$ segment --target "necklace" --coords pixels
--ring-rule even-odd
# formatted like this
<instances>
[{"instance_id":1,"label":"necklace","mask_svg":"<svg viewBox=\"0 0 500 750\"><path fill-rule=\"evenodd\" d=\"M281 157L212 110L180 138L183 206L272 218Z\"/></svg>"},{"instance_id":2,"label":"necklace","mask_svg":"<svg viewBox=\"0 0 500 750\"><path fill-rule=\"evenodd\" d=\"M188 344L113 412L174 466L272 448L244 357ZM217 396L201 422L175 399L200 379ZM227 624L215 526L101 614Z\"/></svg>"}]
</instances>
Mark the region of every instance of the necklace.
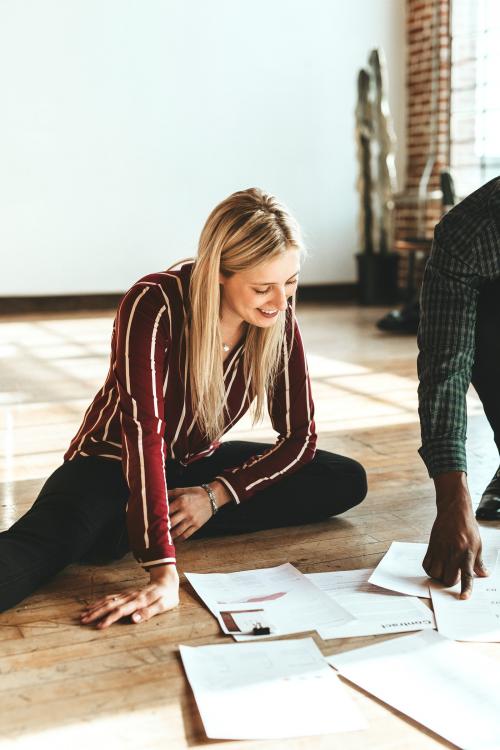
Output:
<instances>
[{"instance_id":1,"label":"necklace","mask_svg":"<svg viewBox=\"0 0 500 750\"><path fill-rule=\"evenodd\" d=\"M237 339L237 342L230 344L222 342L222 348L225 353L228 353L233 347L234 349L235 343L236 343L241 340L241 332L238 334L240 338ZM245 329L244 333L246 334L246 326ZM234 336L230 338L234 338Z\"/></svg>"}]
</instances>

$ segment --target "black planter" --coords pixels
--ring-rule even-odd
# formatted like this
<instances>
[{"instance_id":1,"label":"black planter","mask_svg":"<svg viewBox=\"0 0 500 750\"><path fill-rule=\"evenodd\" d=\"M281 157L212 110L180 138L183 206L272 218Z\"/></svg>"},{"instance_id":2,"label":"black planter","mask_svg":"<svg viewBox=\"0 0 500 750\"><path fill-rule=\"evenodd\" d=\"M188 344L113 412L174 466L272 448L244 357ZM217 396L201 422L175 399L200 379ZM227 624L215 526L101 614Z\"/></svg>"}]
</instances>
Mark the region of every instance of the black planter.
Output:
<instances>
[{"instance_id":1,"label":"black planter","mask_svg":"<svg viewBox=\"0 0 500 750\"><path fill-rule=\"evenodd\" d=\"M394 304L398 302L398 272L399 254L391 252L386 254L372 254L360 253L356 254L358 273L358 301L364 305L371 305Z\"/></svg>"}]
</instances>

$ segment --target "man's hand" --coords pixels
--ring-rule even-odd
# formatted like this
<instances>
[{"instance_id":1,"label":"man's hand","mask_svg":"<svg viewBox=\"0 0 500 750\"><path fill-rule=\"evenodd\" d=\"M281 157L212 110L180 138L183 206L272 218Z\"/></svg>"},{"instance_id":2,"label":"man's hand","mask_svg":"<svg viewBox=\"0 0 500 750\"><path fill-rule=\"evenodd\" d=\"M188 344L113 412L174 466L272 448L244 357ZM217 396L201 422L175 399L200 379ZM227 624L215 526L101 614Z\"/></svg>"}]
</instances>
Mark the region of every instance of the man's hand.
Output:
<instances>
[{"instance_id":1,"label":"man's hand","mask_svg":"<svg viewBox=\"0 0 500 750\"><path fill-rule=\"evenodd\" d=\"M142 589L123 594L109 595L88 606L81 614L81 625L95 624L98 629L104 629L120 619L128 616L132 622L137 623L148 620L158 614L174 608L179 604L179 577L175 565L170 564L150 568L150 583Z\"/></svg>"},{"instance_id":2,"label":"man's hand","mask_svg":"<svg viewBox=\"0 0 500 750\"><path fill-rule=\"evenodd\" d=\"M465 473L461 472L448 472L435 477L437 515L431 533L428 549L422 564L427 574L448 586L452 586L461 581L461 599L468 599L472 592L474 573L482 578L489 574L482 560L482 544L478 526L474 516Z\"/></svg>"},{"instance_id":3,"label":"man's hand","mask_svg":"<svg viewBox=\"0 0 500 750\"><path fill-rule=\"evenodd\" d=\"M168 491L171 526L171 536L174 541L181 541L188 538L212 517L212 508L208 494L202 487L177 488ZM209 484L215 494L218 508L233 499L226 486L217 480L215 480Z\"/></svg>"}]
</instances>

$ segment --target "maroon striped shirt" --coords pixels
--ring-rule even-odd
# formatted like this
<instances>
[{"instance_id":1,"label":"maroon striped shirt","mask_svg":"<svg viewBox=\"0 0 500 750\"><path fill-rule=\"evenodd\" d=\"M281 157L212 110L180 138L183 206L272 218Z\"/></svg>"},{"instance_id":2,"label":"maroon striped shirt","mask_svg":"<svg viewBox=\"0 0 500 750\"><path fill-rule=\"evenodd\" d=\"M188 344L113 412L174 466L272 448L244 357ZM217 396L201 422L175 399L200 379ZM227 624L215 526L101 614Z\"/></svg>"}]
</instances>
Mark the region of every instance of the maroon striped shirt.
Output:
<instances>
[{"instance_id":1,"label":"maroon striped shirt","mask_svg":"<svg viewBox=\"0 0 500 750\"><path fill-rule=\"evenodd\" d=\"M192 265L189 261L176 270L149 274L134 284L121 301L113 324L110 367L105 382L86 411L83 421L64 456L66 462L78 456L99 456L121 461L130 492L127 508L127 523L131 547L138 562L145 566L157 563L175 563L175 548L171 537L165 467L166 458L172 458L185 465L213 453L220 445L219 441L209 442L200 431L192 410L186 351L186 310ZM227 468L216 477L226 485L237 503L242 502L313 459L316 443L313 404L306 360L298 326L289 307L285 340L285 358L289 363L280 373L273 393L268 402L272 424L278 435L276 444L264 453L251 458L241 465ZM229 355L224 364L227 409L224 433L237 422L250 406L249 383L245 381L243 369L243 343Z\"/></svg>"}]
</instances>

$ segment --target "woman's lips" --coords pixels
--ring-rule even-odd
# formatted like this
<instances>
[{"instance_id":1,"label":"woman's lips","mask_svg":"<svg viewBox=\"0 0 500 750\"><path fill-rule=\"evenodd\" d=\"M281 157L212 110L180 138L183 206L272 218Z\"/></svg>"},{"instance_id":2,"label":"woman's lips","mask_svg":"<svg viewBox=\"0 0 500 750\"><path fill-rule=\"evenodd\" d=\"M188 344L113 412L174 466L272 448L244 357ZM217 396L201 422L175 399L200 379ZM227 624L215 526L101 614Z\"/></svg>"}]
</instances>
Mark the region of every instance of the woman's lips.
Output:
<instances>
[{"instance_id":1,"label":"woman's lips","mask_svg":"<svg viewBox=\"0 0 500 750\"><path fill-rule=\"evenodd\" d=\"M278 312L278 310L268 311L263 310L259 308L258 307L258 311L265 317L269 319L270 318L272 318L276 316Z\"/></svg>"}]
</instances>

